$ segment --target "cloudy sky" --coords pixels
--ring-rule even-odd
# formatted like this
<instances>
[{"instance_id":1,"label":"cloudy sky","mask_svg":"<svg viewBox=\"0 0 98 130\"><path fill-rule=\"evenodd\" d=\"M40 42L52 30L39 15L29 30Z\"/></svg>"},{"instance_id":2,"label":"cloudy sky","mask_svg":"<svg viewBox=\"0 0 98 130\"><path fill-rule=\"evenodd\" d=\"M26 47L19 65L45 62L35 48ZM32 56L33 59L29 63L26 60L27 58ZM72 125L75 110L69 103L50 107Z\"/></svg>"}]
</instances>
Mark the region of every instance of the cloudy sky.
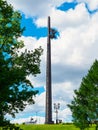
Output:
<instances>
[{"instance_id":1,"label":"cloudy sky","mask_svg":"<svg viewBox=\"0 0 98 130\"><path fill-rule=\"evenodd\" d=\"M47 34L47 17L50 16L51 18L51 26L57 29L59 33L58 38L51 41L52 51L52 91L53 103L60 103L59 118L66 122L71 121L71 113L67 105L69 103L72 101L74 93L73 90L78 89L82 79L87 73L90 67L98 56L98 38L97 34L98 30L98 0L27 0L8 0L6 1L13 5L14 9L19 10L22 15L22 27L25 26L26 28L21 38L24 42L27 49L32 50L40 46L45 50L41 58L42 59L41 64L41 74L35 78L31 76L27 78L29 78L34 86L34 88L39 90L39 94L36 96L35 101L36 101L35 105L27 106L24 112L17 114L15 119L10 119L14 122L20 123L25 121L29 121L31 117L37 118L37 123L44 123L45 109L45 90L46 82L45 84L46 77L45 79L46 73L46 56ZM53 108L53 120L55 120L55 114Z\"/></svg>"}]
</instances>

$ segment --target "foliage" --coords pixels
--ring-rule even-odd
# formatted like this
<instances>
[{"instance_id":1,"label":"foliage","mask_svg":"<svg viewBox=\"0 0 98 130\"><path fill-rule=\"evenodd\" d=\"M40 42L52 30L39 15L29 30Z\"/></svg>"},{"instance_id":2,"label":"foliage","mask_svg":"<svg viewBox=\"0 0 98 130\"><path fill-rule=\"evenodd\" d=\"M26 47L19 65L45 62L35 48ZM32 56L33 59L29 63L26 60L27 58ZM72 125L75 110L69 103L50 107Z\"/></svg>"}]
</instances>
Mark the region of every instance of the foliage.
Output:
<instances>
[{"instance_id":1,"label":"foliage","mask_svg":"<svg viewBox=\"0 0 98 130\"><path fill-rule=\"evenodd\" d=\"M75 124L77 126L82 130L90 126L88 125L92 123L92 122L97 120L98 118L98 62L96 59L95 61L88 72L87 76L86 76L83 78L79 89L74 91L75 92L75 96L73 100L70 105L68 105L70 108L72 112L73 120L73 121Z\"/></svg>"},{"instance_id":2,"label":"foliage","mask_svg":"<svg viewBox=\"0 0 98 130\"><path fill-rule=\"evenodd\" d=\"M14 124L9 124L7 125L6 125L2 127L0 127L0 130L24 130L22 129L18 126L17 126Z\"/></svg>"},{"instance_id":3,"label":"foliage","mask_svg":"<svg viewBox=\"0 0 98 130\"><path fill-rule=\"evenodd\" d=\"M23 41L19 41L18 38L21 36L24 29L25 28L21 28L21 16L19 12L15 11L14 11L13 7L6 2L7 1L0 0L0 126L2 126L9 123L10 122L5 119L5 115L8 114L13 115L11 116L15 117L15 113L18 113L19 111L23 111L27 104L29 104L34 103L33 96L34 96L39 92L33 90L33 86L29 80L28 81L27 76L31 75L35 76L40 73L40 57L43 51L41 47L32 51L25 50L25 52L20 53L19 50L24 47L24 45Z\"/></svg>"}]
</instances>

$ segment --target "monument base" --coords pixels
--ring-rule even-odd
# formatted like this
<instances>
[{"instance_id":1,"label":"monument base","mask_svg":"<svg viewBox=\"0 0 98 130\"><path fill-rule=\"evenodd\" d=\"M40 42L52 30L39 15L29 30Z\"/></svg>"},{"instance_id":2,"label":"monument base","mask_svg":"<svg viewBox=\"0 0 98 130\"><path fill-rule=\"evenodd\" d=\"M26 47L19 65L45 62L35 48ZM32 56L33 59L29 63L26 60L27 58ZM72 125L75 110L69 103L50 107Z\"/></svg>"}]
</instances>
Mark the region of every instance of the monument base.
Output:
<instances>
[{"instance_id":1,"label":"monument base","mask_svg":"<svg viewBox=\"0 0 98 130\"><path fill-rule=\"evenodd\" d=\"M49 121L51 122L45 122L45 124L54 124L54 121Z\"/></svg>"}]
</instances>

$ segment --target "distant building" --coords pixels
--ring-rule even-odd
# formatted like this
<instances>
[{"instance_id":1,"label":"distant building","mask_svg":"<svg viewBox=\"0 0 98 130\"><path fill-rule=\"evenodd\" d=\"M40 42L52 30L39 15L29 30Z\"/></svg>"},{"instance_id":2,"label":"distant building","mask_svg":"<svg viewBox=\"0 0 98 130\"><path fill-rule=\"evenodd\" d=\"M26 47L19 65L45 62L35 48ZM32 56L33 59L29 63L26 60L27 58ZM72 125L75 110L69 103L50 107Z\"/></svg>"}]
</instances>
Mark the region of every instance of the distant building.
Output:
<instances>
[{"instance_id":1,"label":"distant building","mask_svg":"<svg viewBox=\"0 0 98 130\"><path fill-rule=\"evenodd\" d=\"M30 121L29 122L25 122L25 124L36 124L37 122L37 120L33 120L35 119L31 117Z\"/></svg>"}]
</instances>

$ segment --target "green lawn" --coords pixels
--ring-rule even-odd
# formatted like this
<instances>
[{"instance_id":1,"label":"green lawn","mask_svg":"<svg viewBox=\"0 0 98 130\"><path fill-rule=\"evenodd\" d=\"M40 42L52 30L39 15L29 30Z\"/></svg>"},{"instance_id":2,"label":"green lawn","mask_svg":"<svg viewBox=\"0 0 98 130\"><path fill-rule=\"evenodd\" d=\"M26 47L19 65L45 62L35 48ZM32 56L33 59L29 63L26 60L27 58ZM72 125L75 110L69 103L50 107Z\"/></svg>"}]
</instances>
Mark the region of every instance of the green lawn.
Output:
<instances>
[{"instance_id":1,"label":"green lawn","mask_svg":"<svg viewBox=\"0 0 98 130\"><path fill-rule=\"evenodd\" d=\"M79 130L81 129L77 128L73 125L20 125L20 128L24 130ZM89 128L89 130L95 130L95 126L91 126L93 127Z\"/></svg>"},{"instance_id":2,"label":"green lawn","mask_svg":"<svg viewBox=\"0 0 98 130\"><path fill-rule=\"evenodd\" d=\"M21 130L79 130L81 129L77 128L73 125L65 125L59 124L61 125L18 125ZM94 125L88 129L84 129L87 130L95 130L95 126ZM0 128L0 130L2 130L2 128Z\"/></svg>"}]
</instances>

